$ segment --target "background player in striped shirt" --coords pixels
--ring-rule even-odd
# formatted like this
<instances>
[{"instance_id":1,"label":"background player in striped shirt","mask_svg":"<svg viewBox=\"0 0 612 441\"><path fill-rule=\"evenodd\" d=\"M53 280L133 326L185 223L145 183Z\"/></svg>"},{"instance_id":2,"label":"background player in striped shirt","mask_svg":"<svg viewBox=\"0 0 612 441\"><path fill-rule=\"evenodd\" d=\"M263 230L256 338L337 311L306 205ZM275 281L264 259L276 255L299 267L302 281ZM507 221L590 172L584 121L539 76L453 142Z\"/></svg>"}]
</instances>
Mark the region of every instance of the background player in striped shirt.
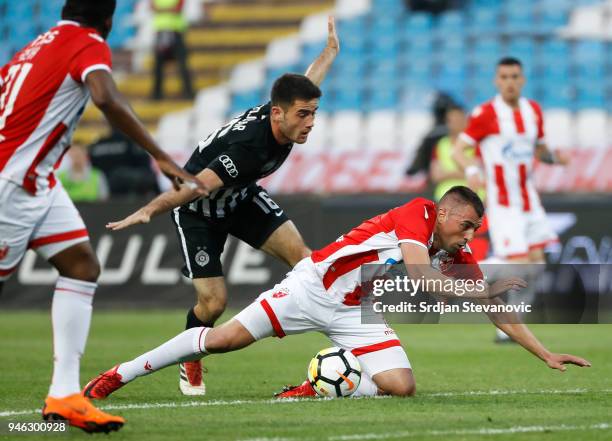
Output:
<instances>
[{"instance_id":1,"label":"background player in striped shirt","mask_svg":"<svg viewBox=\"0 0 612 441\"><path fill-rule=\"evenodd\" d=\"M503 261L523 264L524 277L529 281L530 288L521 296L512 300L531 302L535 294L535 280L545 264L544 247L558 240L548 221L533 180L533 165L535 159L551 164L565 164L569 161L566 155L550 152L545 142L543 114L539 103L521 96L525 80L521 63L518 59L508 57L500 60L497 65L495 81L499 94L489 101L475 108L466 129L460 136L454 147L454 158L464 171L470 187L476 190L486 185L487 216L494 257ZM480 159L468 155L467 150L477 147ZM510 341L506 335L498 331L497 342ZM486 270L493 271L494 265L488 265ZM495 277L494 273L487 276Z\"/></svg>"},{"instance_id":2,"label":"background player in striped shirt","mask_svg":"<svg viewBox=\"0 0 612 441\"><path fill-rule=\"evenodd\" d=\"M262 295L228 322L216 328L201 327L187 330L155 349L125 363L120 364L90 381L83 391L85 395L94 398L104 398L130 381L178 362L200 358L209 354L238 350L266 337L296 334L312 331L323 332L337 346L350 350L358 357L362 370L361 381L355 395L372 396L382 394L409 396L415 394L415 382L409 360L395 333L384 321L374 324L362 324L361 302L362 264L371 263L404 262L410 278L447 281L451 276L443 274L438 268L449 274L459 274L459 278L482 279L482 275L467 246L481 222L484 208L478 196L467 187L452 187L437 205L420 197L366 221L324 248L299 262L283 281ZM524 347L554 369L564 370L567 363L589 367L589 361L571 355L550 353L513 313L490 313L489 318ZM508 278L491 285L484 284L484 290L465 293L464 298L474 298L486 304L502 304L495 297L511 289L525 287L524 281L517 278ZM312 387L307 382L284 393L280 397L315 395ZM454 292L436 293L448 297L457 297Z\"/></svg>"},{"instance_id":3,"label":"background player in striped shirt","mask_svg":"<svg viewBox=\"0 0 612 441\"><path fill-rule=\"evenodd\" d=\"M70 145L72 134L90 96L112 124L123 131L154 157L162 171L172 179L188 181L196 192L202 192L204 187L195 178L180 168L159 148L118 91L111 76L111 52L105 40L111 30L115 0L67 0L62 11L62 21L18 52L0 71L0 288L15 270L28 248L33 249L58 270L59 276L54 290L51 315L53 330L54 363L52 383L42 412L46 420L62 419L89 432L118 430L125 420L100 411L79 394L79 366L90 326L93 299L100 267L89 241L87 230L81 217L54 173Z\"/></svg>"}]
</instances>

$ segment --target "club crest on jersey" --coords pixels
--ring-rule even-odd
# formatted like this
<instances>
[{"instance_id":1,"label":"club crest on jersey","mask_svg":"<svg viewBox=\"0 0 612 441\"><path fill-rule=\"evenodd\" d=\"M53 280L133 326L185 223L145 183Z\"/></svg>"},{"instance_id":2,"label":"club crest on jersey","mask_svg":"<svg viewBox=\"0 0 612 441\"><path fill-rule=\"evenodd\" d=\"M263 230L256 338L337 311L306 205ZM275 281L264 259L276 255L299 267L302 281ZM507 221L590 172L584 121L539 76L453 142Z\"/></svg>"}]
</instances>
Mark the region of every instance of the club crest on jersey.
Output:
<instances>
[{"instance_id":1,"label":"club crest on jersey","mask_svg":"<svg viewBox=\"0 0 612 441\"><path fill-rule=\"evenodd\" d=\"M431 262L431 266L436 269L443 273L449 270L452 266L454 261L454 257L443 251L439 251L432 259Z\"/></svg>"},{"instance_id":2,"label":"club crest on jersey","mask_svg":"<svg viewBox=\"0 0 612 441\"><path fill-rule=\"evenodd\" d=\"M220 155L219 160L226 170L230 177L235 178L239 175L238 171L234 163L229 156L225 155Z\"/></svg>"},{"instance_id":3,"label":"club crest on jersey","mask_svg":"<svg viewBox=\"0 0 612 441\"><path fill-rule=\"evenodd\" d=\"M289 293L286 289L281 289L273 294L272 297L275 298L281 298L286 296L290 294Z\"/></svg>"},{"instance_id":4,"label":"club crest on jersey","mask_svg":"<svg viewBox=\"0 0 612 441\"><path fill-rule=\"evenodd\" d=\"M195 256L195 263L202 267L206 266L209 263L210 259L209 255L205 250L201 250L197 252Z\"/></svg>"},{"instance_id":5,"label":"club crest on jersey","mask_svg":"<svg viewBox=\"0 0 612 441\"><path fill-rule=\"evenodd\" d=\"M3 260L8 254L10 248L7 242L5 241L0 241L0 260Z\"/></svg>"}]
</instances>

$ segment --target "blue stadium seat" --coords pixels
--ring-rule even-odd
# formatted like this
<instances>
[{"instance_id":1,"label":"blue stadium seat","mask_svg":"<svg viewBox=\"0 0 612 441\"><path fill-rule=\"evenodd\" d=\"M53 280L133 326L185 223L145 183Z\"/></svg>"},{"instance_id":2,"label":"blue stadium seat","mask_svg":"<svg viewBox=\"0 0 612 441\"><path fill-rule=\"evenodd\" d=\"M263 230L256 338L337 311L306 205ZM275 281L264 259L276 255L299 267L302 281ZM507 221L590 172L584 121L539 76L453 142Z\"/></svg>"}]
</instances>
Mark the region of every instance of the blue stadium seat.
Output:
<instances>
[{"instance_id":1,"label":"blue stadium seat","mask_svg":"<svg viewBox=\"0 0 612 441\"><path fill-rule=\"evenodd\" d=\"M393 15L383 15L385 16L376 17L371 20L369 24L368 31L373 39L374 38L382 36L386 36L390 34L397 35L399 31L400 27L400 22L397 16Z\"/></svg>"},{"instance_id":2,"label":"blue stadium seat","mask_svg":"<svg viewBox=\"0 0 612 441\"><path fill-rule=\"evenodd\" d=\"M370 89L366 95L366 98L364 104L364 110L369 112L373 111L391 109L395 109L399 103L399 94L397 88L383 86Z\"/></svg>"},{"instance_id":3,"label":"blue stadium seat","mask_svg":"<svg viewBox=\"0 0 612 441\"><path fill-rule=\"evenodd\" d=\"M397 16L402 14L405 12L406 8L403 0L374 0L372 3L372 10L375 15L380 16Z\"/></svg>"},{"instance_id":4,"label":"blue stadium seat","mask_svg":"<svg viewBox=\"0 0 612 441\"><path fill-rule=\"evenodd\" d=\"M457 11L451 11L440 14L435 27L435 32L436 38L443 39L454 38L465 35L466 29L466 25L463 14Z\"/></svg>"},{"instance_id":5,"label":"blue stadium seat","mask_svg":"<svg viewBox=\"0 0 612 441\"><path fill-rule=\"evenodd\" d=\"M467 26L468 33L476 38L484 35L499 34L499 9L495 8L476 8L471 14L471 19Z\"/></svg>"},{"instance_id":6,"label":"blue stadium seat","mask_svg":"<svg viewBox=\"0 0 612 441\"><path fill-rule=\"evenodd\" d=\"M431 57L433 51L434 43L432 38L430 34L416 34L408 41L407 46L404 52L404 55L411 58L424 57Z\"/></svg>"},{"instance_id":7,"label":"blue stadium seat","mask_svg":"<svg viewBox=\"0 0 612 441\"><path fill-rule=\"evenodd\" d=\"M499 59L502 53L501 45L497 40L485 39L483 40L477 40L474 45L468 53L468 61L474 66L476 70L485 71L492 69Z\"/></svg>"},{"instance_id":8,"label":"blue stadium seat","mask_svg":"<svg viewBox=\"0 0 612 441\"><path fill-rule=\"evenodd\" d=\"M503 27L504 32L511 34L529 34L533 33L535 28L534 23L534 14L532 6L530 3L525 4L511 6L511 4L504 5L504 11L505 21Z\"/></svg>"},{"instance_id":9,"label":"blue stadium seat","mask_svg":"<svg viewBox=\"0 0 612 441\"><path fill-rule=\"evenodd\" d=\"M245 111L247 109L256 105L261 104L261 89L255 89L236 94L232 96L231 104L232 114L234 114Z\"/></svg>"},{"instance_id":10,"label":"blue stadium seat","mask_svg":"<svg viewBox=\"0 0 612 441\"><path fill-rule=\"evenodd\" d=\"M346 88L335 90L334 97L332 107L334 111L351 110L358 110L362 108L363 104L363 95L360 90L355 90Z\"/></svg>"},{"instance_id":11,"label":"blue stadium seat","mask_svg":"<svg viewBox=\"0 0 612 441\"><path fill-rule=\"evenodd\" d=\"M575 105L576 110L579 110L595 108L605 108L605 96L602 89L598 85L586 83L580 83L576 88L576 100Z\"/></svg>"},{"instance_id":12,"label":"blue stadium seat","mask_svg":"<svg viewBox=\"0 0 612 441\"><path fill-rule=\"evenodd\" d=\"M600 63L604 60L605 52L605 47L604 43L597 41L583 40L575 43L572 52L572 58L575 65Z\"/></svg>"},{"instance_id":13,"label":"blue stadium seat","mask_svg":"<svg viewBox=\"0 0 612 441\"><path fill-rule=\"evenodd\" d=\"M407 16L403 21L401 25L402 29L403 29L411 34L428 33L430 32L433 26L433 20L431 14L421 13L415 13Z\"/></svg>"}]
</instances>

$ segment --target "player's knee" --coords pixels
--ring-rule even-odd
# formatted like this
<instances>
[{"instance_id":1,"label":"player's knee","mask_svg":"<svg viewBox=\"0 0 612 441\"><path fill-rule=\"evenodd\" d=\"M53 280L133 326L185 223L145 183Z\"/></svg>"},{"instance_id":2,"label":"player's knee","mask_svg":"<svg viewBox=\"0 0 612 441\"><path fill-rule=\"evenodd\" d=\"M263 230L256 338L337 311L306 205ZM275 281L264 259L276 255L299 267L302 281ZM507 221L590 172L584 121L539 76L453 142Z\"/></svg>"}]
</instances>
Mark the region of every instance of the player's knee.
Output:
<instances>
[{"instance_id":1,"label":"player's knee","mask_svg":"<svg viewBox=\"0 0 612 441\"><path fill-rule=\"evenodd\" d=\"M406 382L394 386L388 391L389 395L401 397L413 397L416 393L416 386L414 382Z\"/></svg>"},{"instance_id":2,"label":"player's knee","mask_svg":"<svg viewBox=\"0 0 612 441\"><path fill-rule=\"evenodd\" d=\"M229 351L232 347L233 338L231 334L226 329L222 328L213 328L207 333L205 344L207 352L214 353L220 353Z\"/></svg>"},{"instance_id":3,"label":"player's knee","mask_svg":"<svg viewBox=\"0 0 612 441\"><path fill-rule=\"evenodd\" d=\"M98 280L101 270L100 264L95 256L85 254L67 271L59 271L62 276L94 283Z\"/></svg>"},{"instance_id":4,"label":"player's knee","mask_svg":"<svg viewBox=\"0 0 612 441\"><path fill-rule=\"evenodd\" d=\"M410 375L405 376L401 376L393 379L392 383L385 384L382 388L383 392L389 395L401 397L410 397L416 395L416 384L414 378Z\"/></svg>"}]
</instances>

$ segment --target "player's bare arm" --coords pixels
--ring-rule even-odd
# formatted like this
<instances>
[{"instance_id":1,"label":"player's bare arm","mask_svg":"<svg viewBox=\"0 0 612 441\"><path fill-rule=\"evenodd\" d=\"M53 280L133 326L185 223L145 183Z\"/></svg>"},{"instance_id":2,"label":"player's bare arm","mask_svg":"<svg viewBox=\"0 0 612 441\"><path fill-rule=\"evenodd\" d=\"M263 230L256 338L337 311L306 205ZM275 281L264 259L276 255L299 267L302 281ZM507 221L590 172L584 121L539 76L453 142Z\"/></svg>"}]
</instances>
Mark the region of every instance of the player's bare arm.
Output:
<instances>
[{"instance_id":1,"label":"player's bare arm","mask_svg":"<svg viewBox=\"0 0 612 441\"><path fill-rule=\"evenodd\" d=\"M167 212L175 208L183 205L203 195L206 196L211 192L221 187L223 183L217 174L213 171L207 168L198 174L197 178L204 188L203 194L189 186L183 186L177 191L171 190L161 194L154 199L145 206L121 220L107 223L106 227L114 231L121 230L133 225L149 223L151 218L159 214Z\"/></svg>"},{"instance_id":2,"label":"player's bare arm","mask_svg":"<svg viewBox=\"0 0 612 441\"><path fill-rule=\"evenodd\" d=\"M102 111L111 125L119 129L152 155L164 175L171 179L176 190L178 190L181 183L185 182L201 194L205 191L203 184L176 164L157 144L140 121L123 95L119 92L111 75L107 71L97 70L87 75L85 82L91 94L92 100L96 106Z\"/></svg>"},{"instance_id":3,"label":"player's bare arm","mask_svg":"<svg viewBox=\"0 0 612 441\"><path fill-rule=\"evenodd\" d=\"M330 16L328 19L328 34L327 45L317 59L310 65L305 74L312 82L318 86L322 83L326 75L334 61L339 51L340 47L339 40L336 31L334 17Z\"/></svg>"},{"instance_id":4,"label":"player's bare arm","mask_svg":"<svg viewBox=\"0 0 612 441\"><path fill-rule=\"evenodd\" d=\"M469 157L466 153L467 150L474 147L459 137L453 145L452 157L458 166L464 173L469 187L475 191L485 186L484 177L480 166L475 157Z\"/></svg>"},{"instance_id":5,"label":"player's bare arm","mask_svg":"<svg viewBox=\"0 0 612 441\"><path fill-rule=\"evenodd\" d=\"M455 280L451 277L446 276L432 267L429 256L428 251L425 247L410 243L401 243L400 245L404 262L409 276L414 279L435 280L440 280L443 286L445 282ZM511 290L525 288L527 285L525 281L516 277L512 277L500 280L491 285L485 284L485 289L468 292L460 296L451 292L430 292L430 294L445 297L456 297L478 299L487 299L499 296Z\"/></svg>"},{"instance_id":6,"label":"player's bare arm","mask_svg":"<svg viewBox=\"0 0 612 441\"><path fill-rule=\"evenodd\" d=\"M569 156L566 153L558 151L553 152L548 148L546 144L538 144L536 147L535 155L537 159L544 163L548 164L565 165L569 164L570 160Z\"/></svg>"},{"instance_id":7,"label":"player's bare arm","mask_svg":"<svg viewBox=\"0 0 612 441\"><path fill-rule=\"evenodd\" d=\"M550 368L559 370L563 372L566 370L566 364L573 364L582 367L590 367L591 363L585 359L569 354L559 354L550 352L534 335L525 324L521 323L518 315L514 312L488 312L487 314L490 320L499 328L524 348L546 363ZM486 305L502 305L505 303L501 299L497 298L479 300L480 303Z\"/></svg>"}]
</instances>

